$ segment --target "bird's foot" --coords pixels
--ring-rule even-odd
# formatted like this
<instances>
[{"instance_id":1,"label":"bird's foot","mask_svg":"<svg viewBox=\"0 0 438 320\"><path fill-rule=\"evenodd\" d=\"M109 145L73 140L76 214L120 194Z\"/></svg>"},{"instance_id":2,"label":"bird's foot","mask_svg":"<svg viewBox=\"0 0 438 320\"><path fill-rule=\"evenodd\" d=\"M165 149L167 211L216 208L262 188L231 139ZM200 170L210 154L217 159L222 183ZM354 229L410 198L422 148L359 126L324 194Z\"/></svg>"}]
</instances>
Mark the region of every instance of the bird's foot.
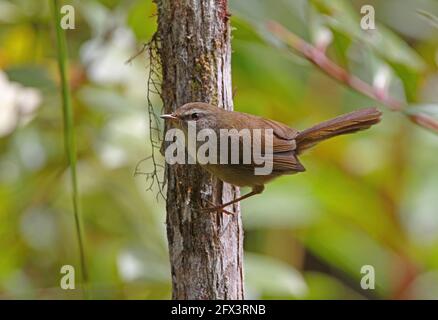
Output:
<instances>
[{"instance_id":1,"label":"bird's foot","mask_svg":"<svg viewBox=\"0 0 438 320\"><path fill-rule=\"evenodd\" d=\"M227 210L222 206L214 206L214 202L213 204L211 201L207 201L212 205L212 207L206 208L201 209L200 211L206 213L217 211L217 212L221 212L225 213L229 215L235 215L235 212L232 212Z\"/></svg>"}]
</instances>

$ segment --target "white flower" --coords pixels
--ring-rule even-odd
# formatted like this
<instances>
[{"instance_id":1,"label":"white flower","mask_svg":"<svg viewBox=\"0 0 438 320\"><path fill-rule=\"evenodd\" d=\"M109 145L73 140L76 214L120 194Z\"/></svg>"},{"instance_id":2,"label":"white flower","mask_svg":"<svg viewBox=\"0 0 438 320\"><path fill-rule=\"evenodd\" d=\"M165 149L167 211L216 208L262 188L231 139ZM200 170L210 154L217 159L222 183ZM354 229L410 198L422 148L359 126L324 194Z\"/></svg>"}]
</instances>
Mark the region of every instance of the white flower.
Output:
<instances>
[{"instance_id":1,"label":"white flower","mask_svg":"<svg viewBox=\"0 0 438 320\"><path fill-rule=\"evenodd\" d=\"M42 98L40 91L33 88L26 88L18 83L9 81L5 73L0 70L0 137L10 134L18 125L27 123L33 116L34 112L39 106L41 104Z\"/></svg>"},{"instance_id":2,"label":"white flower","mask_svg":"<svg viewBox=\"0 0 438 320\"><path fill-rule=\"evenodd\" d=\"M377 71L374 76L373 83L374 88L383 92L384 93L386 93L389 87L391 79L391 71L387 65L381 65L377 70Z\"/></svg>"},{"instance_id":3,"label":"white flower","mask_svg":"<svg viewBox=\"0 0 438 320\"><path fill-rule=\"evenodd\" d=\"M112 31L110 39L104 39L101 37L94 38L84 43L80 51L81 60L88 66L87 71L91 80L100 84L124 84L132 78L132 68L125 64L126 61L135 50L135 38L132 32L128 29L124 27L119 27Z\"/></svg>"}]
</instances>

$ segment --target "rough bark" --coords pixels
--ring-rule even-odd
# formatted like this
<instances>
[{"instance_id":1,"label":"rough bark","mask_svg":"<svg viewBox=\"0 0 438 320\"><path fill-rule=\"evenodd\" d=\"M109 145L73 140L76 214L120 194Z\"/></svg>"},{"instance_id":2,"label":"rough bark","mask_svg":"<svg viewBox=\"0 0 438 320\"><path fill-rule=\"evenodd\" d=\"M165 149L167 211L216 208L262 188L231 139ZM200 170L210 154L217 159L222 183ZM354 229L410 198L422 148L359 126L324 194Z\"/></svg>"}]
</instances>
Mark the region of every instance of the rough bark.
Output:
<instances>
[{"instance_id":1,"label":"rough bark","mask_svg":"<svg viewBox=\"0 0 438 320\"><path fill-rule=\"evenodd\" d=\"M198 209L229 201L239 194L238 188L223 183L196 165L173 165L167 167L167 229L174 299L243 299L243 233L239 205L233 207L236 214L232 216L222 213L201 213ZM197 101L207 102L229 110L233 109L231 79L231 55L229 19L226 0L155 0L158 8L158 34L160 41L159 53L162 65L162 96L166 113L172 112L178 107L188 102Z\"/></svg>"}]
</instances>

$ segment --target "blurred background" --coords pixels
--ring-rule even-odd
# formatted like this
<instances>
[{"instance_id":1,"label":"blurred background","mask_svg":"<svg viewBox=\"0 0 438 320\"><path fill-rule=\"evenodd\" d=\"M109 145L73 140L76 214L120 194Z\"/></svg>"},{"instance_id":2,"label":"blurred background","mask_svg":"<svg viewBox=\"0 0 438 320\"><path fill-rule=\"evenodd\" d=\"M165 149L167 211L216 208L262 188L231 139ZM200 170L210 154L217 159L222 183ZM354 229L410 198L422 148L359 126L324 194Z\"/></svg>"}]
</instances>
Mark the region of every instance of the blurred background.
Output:
<instances>
[{"instance_id":1,"label":"blurred background","mask_svg":"<svg viewBox=\"0 0 438 320\"><path fill-rule=\"evenodd\" d=\"M281 178L268 185L263 195L244 201L242 207L245 232L245 270L247 298L264 299L438 299L438 135L409 122L405 116L380 106L384 114L381 124L361 133L325 142L301 157L307 172L294 176ZM148 191L145 176L133 174L138 163L151 154L146 96L149 63L145 53L125 64L156 31L156 7L150 0L104 1L69 1L75 10L75 29L66 31L70 58L69 65L78 153L78 179L92 298L149 299L167 299L171 298L170 275L166 242L164 200L156 197L157 190ZM311 43L326 44L329 57L369 84L385 83L391 95L410 104L409 108L422 108L438 115L438 22L438 2L433 0L342 1L338 0L230 0L233 51L232 64L235 109L275 119L300 129L345 112L379 104L335 82L305 60L286 50L265 27L266 20L275 20ZM0 299L62 299L83 298L81 290L61 290L60 285L62 265L75 265L77 288L80 288L80 270L68 172L63 139L63 125L53 19L49 1L0 0ZM377 30L371 33L360 30L361 8L366 3L375 8ZM372 265L375 271L375 290L363 290L360 285L363 265ZM160 110L160 100L154 95L154 105Z\"/></svg>"}]
</instances>

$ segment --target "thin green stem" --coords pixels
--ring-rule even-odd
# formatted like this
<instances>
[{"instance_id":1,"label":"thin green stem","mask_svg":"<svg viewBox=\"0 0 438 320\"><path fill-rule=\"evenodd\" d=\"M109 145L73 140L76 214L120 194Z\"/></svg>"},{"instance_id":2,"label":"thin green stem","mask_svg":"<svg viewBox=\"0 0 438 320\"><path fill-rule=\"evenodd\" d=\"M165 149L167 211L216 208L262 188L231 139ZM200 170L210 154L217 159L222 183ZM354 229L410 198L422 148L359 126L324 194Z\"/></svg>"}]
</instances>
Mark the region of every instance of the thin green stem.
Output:
<instances>
[{"instance_id":1,"label":"thin green stem","mask_svg":"<svg viewBox=\"0 0 438 320\"><path fill-rule=\"evenodd\" d=\"M83 290L85 298L89 298L87 287L88 283L88 272L85 259L85 253L83 237L82 224L79 206L79 202L77 182L76 163L76 150L75 133L73 121L73 113L68 78L69 80L67 67L68 61L67 48L66 44L65 33L60 23L61 17L60 15L59 0L53 0L53 11L57 41L58 61L61 82L64 131L64 142L71 175L72 197L74 217L79 249L79 255L83 285Z\"/></svg>"}]
</instances>

